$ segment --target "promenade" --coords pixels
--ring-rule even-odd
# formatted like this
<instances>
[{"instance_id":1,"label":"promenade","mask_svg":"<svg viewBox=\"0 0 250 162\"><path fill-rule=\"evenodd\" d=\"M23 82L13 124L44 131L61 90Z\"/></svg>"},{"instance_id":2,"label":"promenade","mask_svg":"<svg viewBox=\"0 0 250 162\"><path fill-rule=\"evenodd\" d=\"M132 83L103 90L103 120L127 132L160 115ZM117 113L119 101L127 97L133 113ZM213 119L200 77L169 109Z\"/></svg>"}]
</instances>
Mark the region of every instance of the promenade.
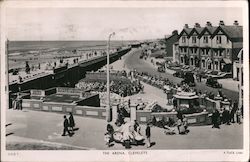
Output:
<instances>
[{"instance_id":1,"label":"promenade","mask_svg":"<svg viewBox=\"0 0 250 162\"><path fill-rule=\"evenodd\" d=\"M106 147L104 139L104 133L106 130L106 120L87 118L76 116L75 117L76 128L79 128L72 137L66 136L61 136L63 129L63 114L51 113L26 110L21 111L13 110L6 110L7 120L6 124L10 124L6 128L6 134L10 134L6 137L7 141L7 145L12 145L24 142L30 144L39 142L43 144L48 142L56 147L60 144L64 146L70 147L73 149L108 149L112 150L119 149L125 149L122 145L117 143L112 147ZM164 130L156 127L151 127L151 132L152 136L151 141L156 143L150 149L240 149L243 145L243 124L233 124L231 125L222 125L220 129L212 129L211 126L201 126L189 127L190 132L186 135L165 135ZM147 149L146 146L132 146L132 149ZM145 137L145 125L141 125L141 132ZM23 138L23 142L19 140Z\"/></svg>"},{"instance_id":2,"label":"promenade","mask_svg":"<svg viewBox=\"0 0 250 162\"><path fill-rule=\"evenodd\" d=\"M63 149L95 149L99 150L106 149L114 150L119 149L125 149L123 145L115 143L112 147L106 147L104 139L104 132L106 132L106 126L107 122L105 120L76 116L75 117L76 128L79 128L72 137L66 136L61 136L63 129L63 114L59 113L53 113L34 111L26 109L22 111L8 109L6 112L6 126L7 124L6 130L7 148L12 148L17 145L20 146L23 144L36 145L40 143L44 145L50 145L45 147L46 148L50 146ZM243 146L243 124L232 124L230 125L221 125L221 129L212 129L211 125L207 126L197 126L189 127L190 132L186 135L166 135L163 129L156 127L151 127L151 132L152 136L151 141L155 144L150 148L146 148L146 146L132 146L132 149L139 149L137 150L146 149L241 149ZM127 70L136 68L139 71L147 70L150 73L154 73L168 78L176 83L180 82L182 80L166 73L159 73L150 65L139 59L140 49L134 49L122 57L122 59L111 64L114 70ZM137 94L129 97L132 99L142 98L143 100L156 101L163 107L167 108L165 96L162 90L143 83L145 93ZM145 125L141 125L141 132L145 137ZM203 84L197 86L200 86L204 88ZM175 128L175 132L177 133L177 128ZM210 89L210 87L206 87L205 88Z\"/></svg>"}]
</instances>

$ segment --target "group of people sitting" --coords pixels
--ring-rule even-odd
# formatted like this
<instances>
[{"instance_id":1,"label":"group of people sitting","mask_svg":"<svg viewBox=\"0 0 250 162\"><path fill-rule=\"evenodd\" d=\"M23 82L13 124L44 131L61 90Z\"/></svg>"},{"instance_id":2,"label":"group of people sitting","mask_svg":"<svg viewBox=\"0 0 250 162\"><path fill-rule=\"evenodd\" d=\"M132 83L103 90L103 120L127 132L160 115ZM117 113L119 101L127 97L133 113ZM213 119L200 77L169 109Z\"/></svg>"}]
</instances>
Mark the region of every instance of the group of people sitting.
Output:
<instances>
[{"instance_id":1,"label":"group of people sitting","mask_svg":"<svg viewBox=\"0 0 250 162\"><path fill-rule=\"evenodd\" d=\"M118 94L123 97L130 96L134 94L136 94L142 91L143 91L143 86L140 82L136 81L129 82L115 81L111 81L110 86L110 92ZM80 81L76 86L76 87L81 89L85 89L98 92L104 92L107 90L106 87L107 86L105 81L96 81L92 82L84 81Z\"/></svg>"},{"instance_id":2,"label":"group of people sitting","mask_svg":"<svg viewBox=\"0 0 250 162\"><path fill-rule=\"evenodd\" d=\"M150 123L154 126L165 129L164 130L164 133L167 135L172 135L178 133L175 131L179 130L178 131L179 134L186 134L190 131L186 128L188 128L188 121L185 115L178 111L177 114L177 120L175 121L174 119L170 118L166 119L163 115L161 119L157 121L155 116L153 116L151 120L148 122ZM177 128L177 130L176 129L174 128Z\"/></svg>"},{"instance_id":3,"label":"group of people sitting","mask_svg":"<svg viewBox=\"0 0 250 162\"><path fill-rule=\"evenodd\" d=\"M141 134L141 128L138 122L136 120L134 121L125 121L120 125L114 125L116 126L116 130L114 130L114 128L111 124L107 124L107 131L104 135L104 139L108 147L112 146L112 142L114 141L120 143L122 143L125 147L126 148L130 148L130 144L136 144L134 145L142 144L144 140L144 138Z\"/></svg>"}]
</instances>

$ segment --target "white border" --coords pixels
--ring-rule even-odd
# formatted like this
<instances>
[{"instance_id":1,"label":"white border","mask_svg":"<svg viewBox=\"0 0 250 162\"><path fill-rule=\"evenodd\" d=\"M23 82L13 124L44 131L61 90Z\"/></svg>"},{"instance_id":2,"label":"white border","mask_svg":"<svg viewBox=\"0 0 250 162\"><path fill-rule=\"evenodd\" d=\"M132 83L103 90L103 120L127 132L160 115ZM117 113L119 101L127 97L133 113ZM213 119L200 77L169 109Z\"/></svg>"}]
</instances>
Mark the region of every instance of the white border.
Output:
<instances>
[{"instance_id":1,"label":"white border","mask_svg":"<svg viewBox=\"0 0 250 162\"><path fill-rule=\"evenodd\" d=\"M0 46L1 58L1 122L1 142L2 157L1 161L165 161L169 160L174 161L247 161L249 157L249 90L249 45L248 11L248 5L247 1L205 1L201 2L195 1L176 1L178 2L170 1L120 1L80 1L17 1L11 0L0 3L1 27L0 29L1 33L1 42ZM89 7L97 8L102 7L134 7L138 8L159 7L185 7L189 8L196 7L242 7L243 9L244 45L244 106L245 108L243 113L247 115L244 119L244 150L142 150L147 152L148 154L128 156L128 152L132 150L123 150L125 155L104 155L104 152L109 152L110 154L113 152L108 150L90 151L5 151L5 112L7 101L7 97L5 90L5 85L7 85L7 79L5 71L6 69L5 44L5 27L3 22L5 22L5 9L9 7L23 7L27 8L48 7L76 7L80 8ZM244 153L240 155L232 154L225 154L224 151L232 151L237 152L241 151ZM14 153L12 152L19 154L16 156L10 156L9 153Z\"/></svg>"}]
</instances>

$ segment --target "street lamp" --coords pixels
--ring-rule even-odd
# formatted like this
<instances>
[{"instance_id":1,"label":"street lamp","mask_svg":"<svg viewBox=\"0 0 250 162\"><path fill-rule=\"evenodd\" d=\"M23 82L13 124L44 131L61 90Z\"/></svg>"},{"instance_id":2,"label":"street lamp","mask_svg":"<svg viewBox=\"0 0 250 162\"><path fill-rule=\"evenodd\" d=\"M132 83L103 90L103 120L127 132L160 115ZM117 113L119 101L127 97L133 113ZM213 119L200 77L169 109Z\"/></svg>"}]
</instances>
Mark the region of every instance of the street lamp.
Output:
<instances>
[{"instance_id":1,"label":"street lamp","mask_svg":"<svg viewBox=\"0 0 250 162\"><path fill-rule=\"evenodd\" d=\"M106 114L106 118L107 122L110 122L111 120L111 115L110 100L110 85L109 70L109 57L110 45L110 41L111 37L115 35L115 32L114 32L110 34L109 35L107 45L107 103Z\"/></svg>"}]
</instances>

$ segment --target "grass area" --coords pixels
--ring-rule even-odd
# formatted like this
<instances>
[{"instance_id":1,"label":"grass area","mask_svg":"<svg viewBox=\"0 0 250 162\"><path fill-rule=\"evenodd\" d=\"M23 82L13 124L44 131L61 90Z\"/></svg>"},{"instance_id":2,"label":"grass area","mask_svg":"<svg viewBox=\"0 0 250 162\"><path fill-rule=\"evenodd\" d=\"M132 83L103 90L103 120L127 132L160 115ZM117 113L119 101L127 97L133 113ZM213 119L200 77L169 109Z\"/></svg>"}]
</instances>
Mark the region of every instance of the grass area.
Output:
<instances>
[{"instance_id":1,"label":"grass area","mask_svg":"<svg viewBox=\"0 0 250 162\"><path fill-rule=\"evenodd\" d=\"M70 146L66 146L58 144L43 143L29 142L21 142L23 143L17 142L10 142L12 143L7 143L6 146L6 150L83 150L83 149L76 147Z\"/></svg>"}]
</instances>

